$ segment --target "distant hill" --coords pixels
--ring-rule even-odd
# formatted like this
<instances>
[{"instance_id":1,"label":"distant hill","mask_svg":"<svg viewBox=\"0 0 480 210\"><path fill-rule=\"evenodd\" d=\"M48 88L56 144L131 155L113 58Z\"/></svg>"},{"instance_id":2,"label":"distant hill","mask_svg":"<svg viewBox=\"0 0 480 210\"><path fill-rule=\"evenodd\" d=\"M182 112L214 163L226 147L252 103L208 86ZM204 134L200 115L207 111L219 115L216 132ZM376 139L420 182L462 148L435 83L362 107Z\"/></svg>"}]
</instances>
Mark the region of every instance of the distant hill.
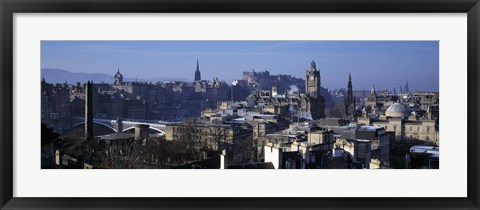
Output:
<instances>
[{"instance_id":1,"label":"distant hill","mask_svg":"<svg viewBox=\"0 0 480 210\"><path fill-rule=\"evenodd\" d=\"M42 69L41 76L49 83L64 83L66 82L70 84L74 84L77 82L85 83L88 80L92 80L97 83L103 82L108 83L113 83L113 76L111 75L99 73L73 73L65 70L59 69Z\"/></svg>"},{"instance_id":2,"label":"distant hill","mask_svg":"<svg viewBox=\"0 0 480 210\"><path fill-rule=\"evenodd\" d=\"M76 73L61 69L43 68L41 72L42 77L45 78L46 82L51 83L63 83L67 82L69 84L74 84L77 82L85 83L87 80L91 80L95 83L113 83L114 81L113 75L106 74L102 73ZM124 78L124 81L152 82L178 81L187 81L186 79L180 78L153 78L145 79L137 78L139 79L131 78Z\"/></svg>"}]
</instances>

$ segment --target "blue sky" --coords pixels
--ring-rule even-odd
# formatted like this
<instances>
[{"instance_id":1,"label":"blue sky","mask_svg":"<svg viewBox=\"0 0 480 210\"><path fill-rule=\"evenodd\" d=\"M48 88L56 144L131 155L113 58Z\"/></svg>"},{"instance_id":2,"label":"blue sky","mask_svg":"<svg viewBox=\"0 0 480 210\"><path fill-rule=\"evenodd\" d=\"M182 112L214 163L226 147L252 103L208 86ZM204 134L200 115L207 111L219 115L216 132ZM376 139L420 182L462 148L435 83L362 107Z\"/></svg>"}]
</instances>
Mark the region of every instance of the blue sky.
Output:
<instances>
[{"instance_id":1,"label":"blue sky","mask_svg":"<svg viewBox=\"0 0 480 210\"><path fill-rule=\"evenodd\" d=\"M289 74L297 77L304 78L306 69L310 67L310 62L314 59L321 74L322 86L331 89L346 87L349 73L352 74L353 87L357 90L370 89L373 84L378 89L392 89L395 84L398 92L400 86L409 81L410 90L418 90L439 91L439 43L435 41L41 41L41 67L62 69L74 72L97 73L115 74L118 67L124 77L145 79L162 77L193 79L196 66L196 60L199 59L202 79L210 79L217 77L230 83L233 79L242 79L242 71L261 71L268 70L272 74Z\"/></svg>"}]
</instances>

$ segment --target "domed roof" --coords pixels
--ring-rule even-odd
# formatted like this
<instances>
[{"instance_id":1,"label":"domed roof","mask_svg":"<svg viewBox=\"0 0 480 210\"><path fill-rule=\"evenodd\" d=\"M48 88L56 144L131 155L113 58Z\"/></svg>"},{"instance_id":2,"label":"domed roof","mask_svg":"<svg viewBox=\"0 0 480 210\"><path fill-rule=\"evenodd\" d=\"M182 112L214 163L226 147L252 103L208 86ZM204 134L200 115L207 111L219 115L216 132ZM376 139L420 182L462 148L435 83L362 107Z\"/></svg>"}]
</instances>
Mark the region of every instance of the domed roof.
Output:
<instances>
[{"instance_id":1,"label":"domed roof","mask_svg":"<svg viewBox=\"0 0 480 210\"><path fill-rule=\"evenodd\" d=\"M118 69L116 74L115 74L114 78L123 78L123 76L119 71L119 69Z\"/></svg>"},{"instance_id":2,"label":"domed roof","mask_svg":"<svg viewBox=\"0 0 480 210\"><path fill-rule=\"evenodd\" d=\"M388 107L389 108L385 111L385 115L388 117L408 117L410 113L410 112L407 107L406 107L402 104L397 102L392 105Z\"/></svg>"}]
</instances>

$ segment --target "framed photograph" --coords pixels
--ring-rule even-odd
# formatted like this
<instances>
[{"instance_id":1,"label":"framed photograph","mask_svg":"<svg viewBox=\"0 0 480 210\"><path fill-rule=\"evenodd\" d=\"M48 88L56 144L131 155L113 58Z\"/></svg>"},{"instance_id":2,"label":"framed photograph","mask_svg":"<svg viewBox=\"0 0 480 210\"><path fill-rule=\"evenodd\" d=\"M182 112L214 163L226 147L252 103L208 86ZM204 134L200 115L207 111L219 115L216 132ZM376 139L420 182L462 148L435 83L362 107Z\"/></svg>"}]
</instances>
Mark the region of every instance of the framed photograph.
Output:
<instances>
[{"instance_id":1,"label":"framed photograph","mask_svg":"<svg viewBox=\"0 0 480 210\"><path fill-rule=\"evenodd\" d=\"M40 1L1 1L1 59L1 124L0 209L84 209L208 209L212 208L231 209L346 209L369 208L424 209L478 209L478 136L479 0L394 1L250 1L102 1Z\"/></svg>"}]
</instances>

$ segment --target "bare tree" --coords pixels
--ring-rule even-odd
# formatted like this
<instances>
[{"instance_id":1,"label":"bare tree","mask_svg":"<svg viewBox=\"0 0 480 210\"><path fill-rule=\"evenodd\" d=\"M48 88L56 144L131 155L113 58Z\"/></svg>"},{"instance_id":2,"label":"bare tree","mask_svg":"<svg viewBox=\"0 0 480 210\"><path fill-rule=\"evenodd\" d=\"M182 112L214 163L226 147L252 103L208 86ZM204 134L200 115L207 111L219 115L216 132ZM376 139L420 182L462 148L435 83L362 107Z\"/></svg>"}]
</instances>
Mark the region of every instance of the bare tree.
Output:
<instances>
[{"instance_id":1,"label":"bare tree","mask_svg":"<svg viewBox=\"0 0 480 210\"><path fill-rule=\"evenodd\" d=\"M146 165L150 168L169 168L170 163L174 160L174 157L182 156L175 153L183 153L183 151L178 151L174 149L178 143L175 141L168 141L163 137L149 137L144 148L144 153L143 158Z\"/></svg>"},{"instance_id":2,"label":"bare tree","mask_svg":"<svg viewBox=\"0 0 480 210\"><path fill-rule=\"evenodd\" d=\"M202 134L200 129L196 128L195 123L194 121L188 120L184 120L181 125L182 126L179 126L177 131L178 133L178 138L177 140L179 144L178 146L183 147L182 150L186 153L187 157L193 158L194 161L197 161L201 159L201 152L199 151L201 147Z\"/></svg>"},{"instance_id":3,"label":"bare tree","mask_svg":"<svg viewBox=\"0 0 480 210\"><path fill-rule=\"evenodd\" d=\"M105 145L105 149L103 158L101 163L99 166L100 168L121 169L129 169L136 168L139 162L141 154L141 145L137 141L131 140L117 140L108 143Z\"/></svg>"}]
</instances>

